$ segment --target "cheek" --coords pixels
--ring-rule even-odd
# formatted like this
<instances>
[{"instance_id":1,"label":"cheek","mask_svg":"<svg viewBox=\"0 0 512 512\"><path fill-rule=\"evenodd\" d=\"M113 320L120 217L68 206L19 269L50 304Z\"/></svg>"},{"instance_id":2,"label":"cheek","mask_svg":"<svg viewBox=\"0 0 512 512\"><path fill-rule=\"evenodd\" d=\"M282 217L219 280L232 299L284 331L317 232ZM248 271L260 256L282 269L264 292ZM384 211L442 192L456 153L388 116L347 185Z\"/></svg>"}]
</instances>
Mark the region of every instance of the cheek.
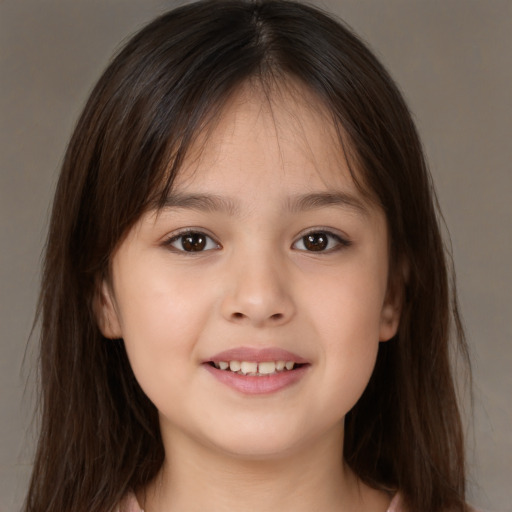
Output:
<instances>
[{"instance_id":1,"label":"cheek","mask_svg":"<svg viewBox=\"0 0 512 512\"><path fill-rule=\"evenodd\" d=\"M188 366L196 364L194 349L201 335L200 325L204 322L204 316L212 309L207 307L211 302L205 293L198 294L196 289L187 285L187 280L181 279L165 265L155 263L139 268L135 265L128 266L131 270L128 279L119 279L116 291L121 328L128 356L136 377L142 387L152 400L157 401L161 389L181 389L176 384L177 379L186 379Z\"/></svg>"},{"instance_id":2,"label":"cheek","mask_svg":"<svg viewBox=\"0 0 512 512\"><path fill-rule=\"evenodd\" d=\"M357 350L367 345L378 344L382 312L386 291L386 273L380 271L380 262L375 262L373 266L359 262L337 272L324 275L316 275L314 279L314 286L304 282L304 287L315 292L301 293L308 303L302 306L308 313L318 329L332 344L331 350L346 350Z\"/></svg>"},{"instance_id":3,"label":"cheek","mask_svg":"<svg viewBox=\"0 0 512 512\"><path fill-rule=\"evenodd\" d=\"M319 341L319 367L327 394L324 401L330 401L333 407L333 414L346 414L355 404L365 389L373 371L379 346L379 334L381 313L385 292L384 278L374 279L374 275L366 267L364 272L359 272L355 266L352 271L341 273L339 277L317 281L321 292L314 296L310 296L308 309L311 313L310 317L316 337Z\"/></svg>"}]
</instances>

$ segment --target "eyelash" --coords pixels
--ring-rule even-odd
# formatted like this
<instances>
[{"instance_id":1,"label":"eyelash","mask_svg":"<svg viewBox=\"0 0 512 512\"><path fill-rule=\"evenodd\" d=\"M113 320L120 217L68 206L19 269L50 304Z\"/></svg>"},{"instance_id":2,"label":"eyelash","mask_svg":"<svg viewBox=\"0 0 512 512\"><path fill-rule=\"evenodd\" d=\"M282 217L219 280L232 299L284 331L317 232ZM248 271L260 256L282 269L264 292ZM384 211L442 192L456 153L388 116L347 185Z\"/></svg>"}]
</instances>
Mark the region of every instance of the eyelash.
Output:
<instances>
[{"instance_id":1,"label":"eyelash","mask_svg":"<svg viewBox=\"0 0 512 512\"><path fill-rule=\"evenodd\" d=\"M301 242L305 246L306 239L309 237L317 236L325 236L327 239L327 248L322 248L318 250L298 249L296 250L312 253L318 252L321 253L332 253L352 245L352 242L338 234L334 233L328 229L320 228L315 228L308 231L301 236L292 244L292 248ZM336 245L329 247L332 241L334 241Z\"/></svg>"},{"instance_id":2,"label":"eyelash","mask_svg":"<svg viewBox=\"0 0 512 512\"><path fill-rule=\"evenodd\" d=\"M301 236L292 244L292 248L300 251L307 252L331 253L346 247L350 246L352 242L327 229L318 228L310 230ZM170 248L175 251L190 254L199 253L222 248L222 247L213 237L200 230L188 229L173 235L164 241L163 245ZM204 243L198 250L186 250L184 245L186 236L191 237L203 237L203 241L199 240L199 244ZM326 247L321 247L317 249L312 249L308 250L305 245L309 236L309 242L315 244L323 244L322 237L327 239L327 243ZM181 240L181 249L173 245ZM299 249L295 246L300 243L305 247ZM334 247L329 247L333 240L335 244ZM214 247L207 247L213 243ZM321 241L312 239L315 237Z\"/></svg>"},{"instance_id":3,"label":"eyelash","mask_svg":"<svg viewBox=\"0 0 512 512\"><path fill-rule=\"evenodd\" d=\"M192 229L188 229L172 235L171 237L164 241L164 246L169 248L178 252L182 252L188 254L200 253L214 249L218 249L222 247L214 238L204 232L204 231ZM186 236L200 236L204 237L206 246L197 251L191 250L189 251L184 248L184 242ZM181 239L181 248L175 247L173 244L179 241ZM213 243L215 247L205 248L209 244Z\"/></svg>"}]
</instances>

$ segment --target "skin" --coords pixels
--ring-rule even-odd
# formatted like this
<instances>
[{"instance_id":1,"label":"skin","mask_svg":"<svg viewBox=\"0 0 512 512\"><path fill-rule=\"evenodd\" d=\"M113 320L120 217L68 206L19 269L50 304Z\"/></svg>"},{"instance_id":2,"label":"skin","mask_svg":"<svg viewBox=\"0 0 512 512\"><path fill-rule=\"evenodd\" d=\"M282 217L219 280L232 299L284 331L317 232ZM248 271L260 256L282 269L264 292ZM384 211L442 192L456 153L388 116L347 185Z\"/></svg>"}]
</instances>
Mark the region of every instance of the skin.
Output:
<instances>
[{"instance_id":1,"label":"skin","mask_svg":"<svg viewBox=\"0 0 512 512\"><path fill-rule=\"evenodd\" d=\"M391 498L360 483L343 462L343 424L345 415L359 399L373 371L379 343L395 335L400 315L399 303L388 291L388 236L385 214L361 194L352 180L334 128L321 104L304 90L289 88L267 96L247 86L231 99L211 133L194 147L177 179L173 193L215 196L223 201L171 206L144 214L112 256L110 284L104 283L99 323L106 337L123 337L134 373L143 389L158 409L167 458L159 477L138 496L146 512L213 510L252 510L385 511ZM270 395L249 396L234 390L215 379L201 364L218 352L236 347L277 347L294 352L310 362L307 373L293 385ZM187 227L208 235L205 251L184 252L179 235ZM329 232L327 250L309 251L302 238L309 232ZM317 204L297 203L297 196L338 192L343 201Z\"/></svg>"}]
</instances>

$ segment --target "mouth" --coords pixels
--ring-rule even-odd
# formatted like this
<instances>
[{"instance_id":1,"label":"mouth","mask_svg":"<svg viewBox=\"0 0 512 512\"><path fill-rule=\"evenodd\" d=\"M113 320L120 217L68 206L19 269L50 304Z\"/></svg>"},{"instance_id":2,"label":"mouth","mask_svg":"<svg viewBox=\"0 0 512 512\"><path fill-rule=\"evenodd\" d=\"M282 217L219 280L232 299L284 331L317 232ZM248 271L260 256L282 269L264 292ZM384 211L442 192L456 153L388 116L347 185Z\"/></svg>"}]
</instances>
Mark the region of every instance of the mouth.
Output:
<instances>
[{"instance_id":1,"label":"mouth","mask_svg":"<svg viewBox=\"0 0 512 512\"><path fill-rule=\"evenodd\" d=\"M233 360L229 361L209 361L208 364L216 369L241 375L253 377L260 377L279 374L277 373L288 372L304 367L306 363L297 363L293 361L278 360L276 361L263 361L259 362L255 361L244 361Z\"/></svg>"},{"instance_id":2,"label":"mouth","mask_svg":"<svg viewBox=\"0 0 512 512\"><path fill-rule=\"evenodd\" d=\"M273 348L256 349L245 347L240 347L222 352L203 362L203 366L207 369L212 376L222 383L243 394L253 394L257 395L273 393L288 387L300 381L311 365L309 361L297 355L283 349Z\"/></svg>"}]
</instances>

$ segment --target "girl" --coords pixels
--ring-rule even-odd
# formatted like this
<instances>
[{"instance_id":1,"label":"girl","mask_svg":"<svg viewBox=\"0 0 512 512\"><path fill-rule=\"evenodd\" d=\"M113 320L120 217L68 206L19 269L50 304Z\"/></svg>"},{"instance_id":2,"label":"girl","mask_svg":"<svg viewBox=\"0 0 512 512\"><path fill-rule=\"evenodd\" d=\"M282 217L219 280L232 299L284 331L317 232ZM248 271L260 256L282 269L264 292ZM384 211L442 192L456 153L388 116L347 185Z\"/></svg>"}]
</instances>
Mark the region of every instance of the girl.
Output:
<instances>
[{"instance_id":1,"label":"girl","mask_svg":"<svg viewBox=\"0 0 512 512\"><path fill-rule=\"evenodd\" d=\"M462 429L451 370L449 334L464 356L466 351L454 294L450 295L446 261L438 226L434 195L416 131L400 93L380 63L348 29L312 7L284 0L207 0L181 7L159 18L133 37L109 66L92 93L69 144L55 198L47 247L41 296L41 434L25 510L60 512L246 510L401 512L465 511Z\"/></svg>"}]
</instances>

